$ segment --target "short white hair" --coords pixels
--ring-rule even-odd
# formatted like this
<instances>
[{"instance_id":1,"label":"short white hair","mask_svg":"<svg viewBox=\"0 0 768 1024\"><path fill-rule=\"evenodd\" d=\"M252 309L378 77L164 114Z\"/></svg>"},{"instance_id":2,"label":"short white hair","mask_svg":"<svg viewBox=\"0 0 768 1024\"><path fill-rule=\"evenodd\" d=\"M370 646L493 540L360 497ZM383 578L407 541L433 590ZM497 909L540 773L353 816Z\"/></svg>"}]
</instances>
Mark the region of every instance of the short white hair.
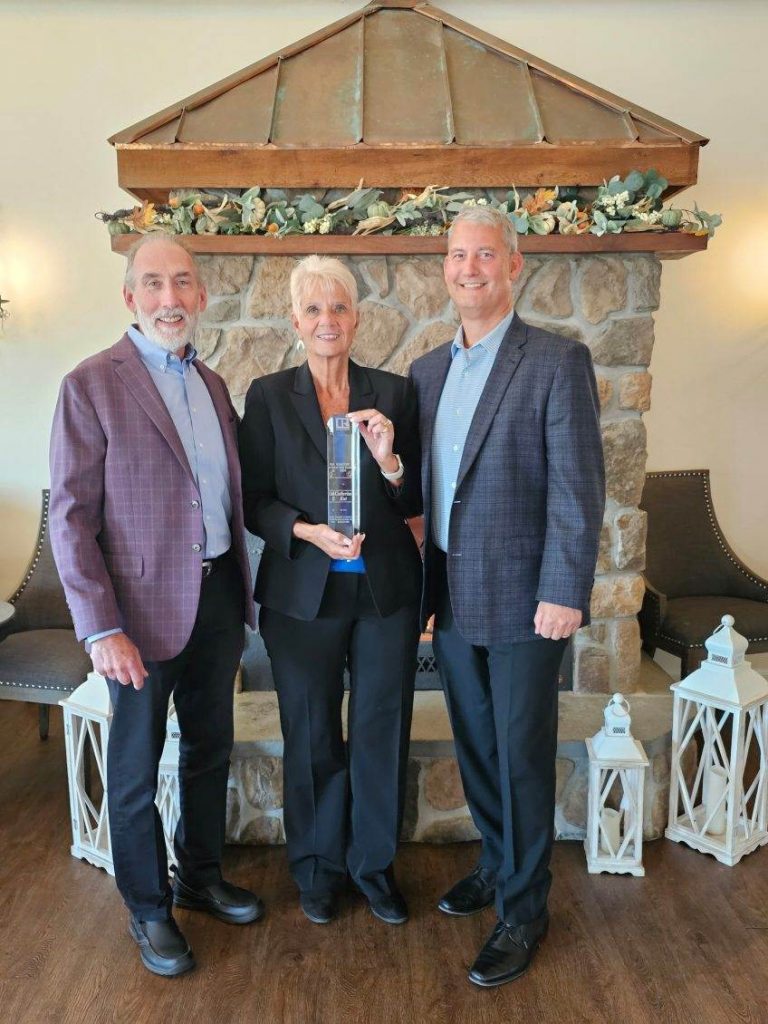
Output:
<instances>
[{"instance_id":1,"label":"short white hair","mask_svg":"<svg viewBox=\"0 0 768 1024\"><path fill-rule=\"evenodd\" d=\"M505 213L491 206L470 206L464 208L453 220L447 233L449 240L455 226L461 223L469 223L482 225L500 229L504 242L510 253L518 252L518 245L517 232L511 220Z\"/></svg>"},{"instance_id":2,"label":"short white hair","mask_svg":"<svg viewBox=\"0 0 768 1024\"><path fill-rule=\"evenodd\" d=\"M358 294L357 283L353 274L339 259L326 256L310 255L300 260L292 271L290 279L290 292L293 311L297 317L300 313L304 299L312 289L318 288L327 296L337 285L347 294L352 308L356 310L358 303Z\"/></svg>"}]
</instances>

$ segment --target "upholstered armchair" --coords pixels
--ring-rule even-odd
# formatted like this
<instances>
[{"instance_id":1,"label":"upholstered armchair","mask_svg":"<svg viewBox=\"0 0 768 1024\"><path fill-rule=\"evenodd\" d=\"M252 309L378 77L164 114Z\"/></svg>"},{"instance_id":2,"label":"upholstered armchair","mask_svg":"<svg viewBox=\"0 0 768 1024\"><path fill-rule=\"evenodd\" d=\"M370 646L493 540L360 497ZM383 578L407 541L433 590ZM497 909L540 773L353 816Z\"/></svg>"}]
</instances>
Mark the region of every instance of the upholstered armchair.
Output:
<instances>
[{"instance_id":1,"label":"upholstered armchair","mask_svg":"<svg viewBox=\"0 0 768 1024\"><path fill-rule=\"evenodd\" d=\"M751 653L768 652L768 582L749 569L734 553L722 533L712 503L708 470L683 470L647 473L641 506L647 513L646 593L639 617L644 650L652 656L658 648L681 658L681 677L697 669L706 653L704 642L727 612L735 617L737 629L748 639Z\"/></svg>"},{"instance_id":2,"label":"upholstered armchair","mask_svg":"<svg viewBox=\"0 0 768 1024\"><path fill-rule=\"evenodd\" d=\"M90 659L76 639L71 618L54 561L48 535L48 516L49 492L42 491L42 516L34 554L20 586L10 599L15 611L14 616L0 628L0 699L29 701L39 704L39 730L41 739L47 738L48 730L49 706L57 703L84 681L91 668Z\"/></svg>"}]
</instances>

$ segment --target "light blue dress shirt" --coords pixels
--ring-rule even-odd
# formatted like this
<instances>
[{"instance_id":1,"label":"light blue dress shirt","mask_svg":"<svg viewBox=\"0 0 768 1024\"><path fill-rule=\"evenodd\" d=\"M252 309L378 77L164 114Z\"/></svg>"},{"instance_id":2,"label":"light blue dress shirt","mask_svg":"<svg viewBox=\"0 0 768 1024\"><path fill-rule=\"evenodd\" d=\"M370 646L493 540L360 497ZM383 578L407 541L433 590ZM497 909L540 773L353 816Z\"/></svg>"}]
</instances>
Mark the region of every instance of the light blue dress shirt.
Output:
<instances>
[{"instance_id":1,"label":"light blue dress shirt","mask_svg":"<svg viewBox=\"0 0 768 1024\"><path fill-rule=\"evenodd\" d=\"M470 348L464 348L463 330L460 326L451 347L451 362L438 405L432 440L431 457L432 540L443 551L448 552L450 516L454 501L460 465L470 426L502 341L514 317L514 312L510 312L493 330Z\"/></svg>"},{"instance_id":2,"label":"light blue dress shirt","mask_svg":"<svg viewBox=\"0 0 768 1024\"><path fill-rule=\"evenodd\" d=\"M228 463L220 424L208 389L192 362L198 352L189 344L183 359L148 340L135 325L130 325L127 333L136 347L170 415L181 441L200 494L205 536L204 558L211 559L225 553L231 545L230 525L232 509ZM114 629L87 637L89 643L122 630Z\"/></svg>"}]
</instances>

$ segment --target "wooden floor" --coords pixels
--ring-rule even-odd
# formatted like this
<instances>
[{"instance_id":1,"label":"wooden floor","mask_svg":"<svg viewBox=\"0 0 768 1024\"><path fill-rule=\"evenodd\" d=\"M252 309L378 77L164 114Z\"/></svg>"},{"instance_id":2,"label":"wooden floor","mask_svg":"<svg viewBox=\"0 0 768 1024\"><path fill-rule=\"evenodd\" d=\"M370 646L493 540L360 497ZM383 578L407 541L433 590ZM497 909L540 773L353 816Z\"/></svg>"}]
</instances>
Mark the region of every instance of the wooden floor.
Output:
<instances>
[{"instance_id":1,"label":"wooden floor","mask_svg":"<svg viewBox=\"0 0 768 1024\"><path fill-rule=\"evenodd\" d=\"M309 924L300 913L282 848L228 848L225 865L228 878L259 891L269 906L264 921L239 929L187 911L177 914L199 960L196 971L177 979L158 979L144 970L126 930L126 916L110 876L71 857L61 712L53 711L49 742L37 740L35 708L3 701L0 705L0 1021L10 1024L104 1024L108 1022L210 1024L335 1024L343 1022L457 1024L547 1024L725 1024L768 1023L768 847L731 869L692 851L661 840L646 848L646 879L587 875L581 844L556 843L551 931L529 974L515 983L496 990L480 991L466 982L466 969L495 921L491 910L469 920L445 917L433 908L439 895L473 865L478 848L473 844L438 847L405 845L399 858L399 876L413 916L405 927L391 927L374 920L359 897L349 896L340 919L326 927Z\"/></svg>"}]
</instances>

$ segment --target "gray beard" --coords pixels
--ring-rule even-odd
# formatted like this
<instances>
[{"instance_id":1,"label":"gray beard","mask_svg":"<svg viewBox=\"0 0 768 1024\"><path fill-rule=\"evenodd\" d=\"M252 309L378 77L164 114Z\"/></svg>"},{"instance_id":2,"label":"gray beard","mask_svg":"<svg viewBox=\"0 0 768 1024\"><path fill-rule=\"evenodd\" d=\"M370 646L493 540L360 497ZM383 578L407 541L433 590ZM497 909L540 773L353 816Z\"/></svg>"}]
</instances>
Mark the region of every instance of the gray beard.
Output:
<instances>
[{"instance_id":1,"label":"gray beard","mask_svg":"<svg viewBox=\"0 0 768 1024\"><path fill-rule=\"evenodd\" d=\"M142 334L150 341L165 351L174 352L192 342L198 325L199 314L188 314L184 309L173 307L164 307L156 311L149 317L138 306L136 310L137 322ZM172 337L166 335L155 329L154 320L159 316L172 316L179 315L184 317L184 329Z\"/></svg>"}]
</instances>

